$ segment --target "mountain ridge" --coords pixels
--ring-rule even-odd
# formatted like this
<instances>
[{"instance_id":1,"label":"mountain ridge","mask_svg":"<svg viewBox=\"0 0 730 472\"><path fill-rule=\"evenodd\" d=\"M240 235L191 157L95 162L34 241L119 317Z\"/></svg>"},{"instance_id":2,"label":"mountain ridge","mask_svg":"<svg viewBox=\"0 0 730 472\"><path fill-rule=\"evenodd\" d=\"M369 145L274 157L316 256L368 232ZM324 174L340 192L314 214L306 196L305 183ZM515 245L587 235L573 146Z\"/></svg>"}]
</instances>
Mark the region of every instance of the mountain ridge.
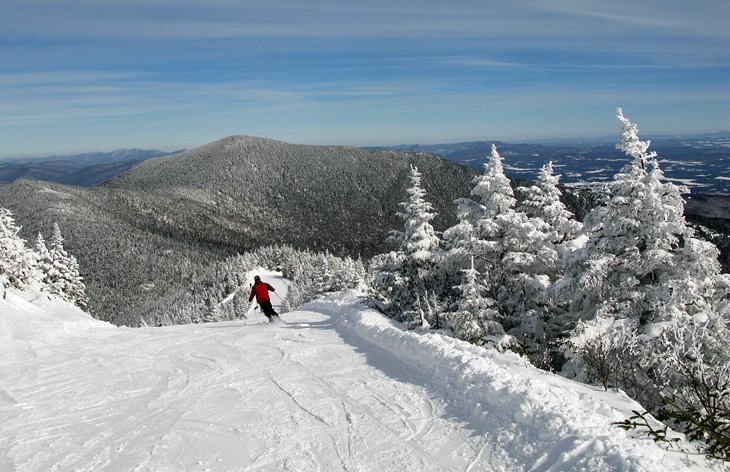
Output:
<instances>
[{"instance_id":1,"label":"mountain ridge","mask_svg":"<svg viewBox=\"0 0 730 472\"><path fill-rule=\"evenodd\" d=\"M131 169L136 165L145 160L153 157L165 155L173 155L182 151L165 152L157 150L132 149L119 149L108 152L93 152L71 155L55 155L42 157L8 158L0 160L0 185L11 183L20 179L37 180L82 186L91 186L102 182L107 179Z\"/></svg>"}]
</instances>

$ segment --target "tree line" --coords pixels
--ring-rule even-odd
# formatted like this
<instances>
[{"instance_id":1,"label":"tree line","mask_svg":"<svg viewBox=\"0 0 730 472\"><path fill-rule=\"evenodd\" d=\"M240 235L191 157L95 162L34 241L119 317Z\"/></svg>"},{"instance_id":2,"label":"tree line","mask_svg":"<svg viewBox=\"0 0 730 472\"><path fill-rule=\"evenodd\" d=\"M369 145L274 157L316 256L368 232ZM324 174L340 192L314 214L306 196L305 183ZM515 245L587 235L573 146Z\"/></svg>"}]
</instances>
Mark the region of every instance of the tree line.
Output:
<instances>
[{"instance_id":1,"label":"tree line","mask_svg":"<svg viewBox=\"0 0 730 472\"><path fill-rule=\"evenodd\" d=\"M290 311L324 293L358 287L366 280L366 270L362 260L336 256L327 252L316 252L294 248L288 245L273 245L260 248L228 258L215 264L201 275L188 286L144 306L137 319L123 320L129 326L156 326L221 321L245 318L252 304L247 300L250 292L250 274L261 268L282 272L283 276L290 281L282 306L284 311Z\"/></svg>"}]
</instances>

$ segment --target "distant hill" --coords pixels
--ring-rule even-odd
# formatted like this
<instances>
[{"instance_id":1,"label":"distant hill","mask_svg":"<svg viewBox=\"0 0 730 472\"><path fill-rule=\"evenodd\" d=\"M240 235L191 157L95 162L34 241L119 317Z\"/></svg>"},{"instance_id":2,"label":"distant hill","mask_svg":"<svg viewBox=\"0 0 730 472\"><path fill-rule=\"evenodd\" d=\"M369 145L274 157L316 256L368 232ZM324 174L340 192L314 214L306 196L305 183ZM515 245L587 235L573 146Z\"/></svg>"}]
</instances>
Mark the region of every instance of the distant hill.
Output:
<instances>
[{"instance_id":1,"label":"distant hill","mask_svg":"<svg viewBox=\"0 0 730 472\"><path fill-rule=\"evenodd\" d=\"M505 172L508 176L521 179L534 180L542 166L549 161L553 162L556 173L561 174L561 183L577 186L609 181L627 161L626 155L615 148L615 137L583 140L574 139L548 140L541 143L517 143L495 142L504 160ZM730 195L730 133L716 133L704 135L682 136L651 136L651 149L658 153L660 165L667 179L687 187L692 193ZM491 141L470 142L424 145L413 144L371 149L422 152L439 156L481 170L490 153Z\"/></svg>"},{"instance_id":2,"label":"distant hill","mask_svg":"<svg viewBox=\"0 0 730 472\"><path fill-rule=\"evenodd\" d=\"M38 230L49 236L52 223L58 220L69 250L78 257L87 284L93 313L117 324L137 324L136 314L148 303L186 285L210 264L235 253L268 244L287 243L297 247L365 257L387 250L386 240L389 231L403 224L397 217L398 204L406 198L410 165L418 166L424 175L424 186L439 215L433 223L442 230L455 222L453 199L469 194L475 170L429 155L343 147L294 145L266 139L234 136L180 154L146 160L128 172L99 185L87 188L23 180L0 187L0 205L12 210L23 227L23 237L31 240Z\"/></svg>"},{"instance_id":3,"label":"distant hill","mask_svg":"<svg viewBox=\"0 0 730 472\"><path fill-rule=\"evenodd\" d=\"M0 161L0 184L10 183L19 179L36 180L82 186L91 186L102 182L112 177L129 170L141 162L149 158L177 153L181 151L170 153L154 150L128 149L120 149L110 152L97 152L74 155L7 159Z\"/></svg>"},{"instance_id":4,"label":"distant hill","mask_svg":"<svg viewBox=\"0 0 730 472\"><path fill-rule=\"evenodd\" d=\"M131 171L106 182L99 187L109 190L143 193L147 198L164 201L166 215L144 212L147 225L164 234L181 235L195 233L208 242L245 249L269 243L282 242L315 249L327 249L338 254L372 255L382 250L389 228L383 224L396 224L398 205L406 196L409 166L417 165L425 175L424 183L433 197L438 214L434 224L442 227L454 221L452 208L454 199L469 191L475 171L433 156L393 152L376 152L352 147L295 145L269 139L233 136L175 156L150 159ZM192 212L195 222L189 221Z\"/></svg>"}]
</instances>

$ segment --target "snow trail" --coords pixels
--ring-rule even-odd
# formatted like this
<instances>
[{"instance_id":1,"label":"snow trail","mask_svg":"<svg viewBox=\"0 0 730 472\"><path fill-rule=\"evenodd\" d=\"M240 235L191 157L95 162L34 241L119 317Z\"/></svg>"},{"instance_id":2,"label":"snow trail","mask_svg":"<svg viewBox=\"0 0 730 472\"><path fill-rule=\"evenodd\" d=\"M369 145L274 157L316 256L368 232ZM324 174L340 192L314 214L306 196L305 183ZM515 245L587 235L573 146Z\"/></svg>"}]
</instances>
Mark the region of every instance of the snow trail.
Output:
<instances>
[{"instance_id":1,"label":"snow trail","mask_svg":"<svg viewBox=\"0 0 730 472\"><path fill-rule=\"evenodd\" d=\"M311 311L284 314L287 325L243 325L241 321L172 327L131 329L100 326L32 347L36 356L11 359L2 348L0 419L0 462L5 470L379 470L464 470L462 464L477 460L486 444L452 419L442 418L443 406L414 384L395 382L366 361L365 355L343 341L332 327L331 317Z\"/></svg>"},{"instance_id":2,"label":"snow trail","mask_svg":"<svg viewBox=\"0 0 730 472\"><path fill-rule=\"evenodd\" d=\"M141 329L118 328L90 319L64 303L43 299L29 303L11 291L8 300L0 301L0 471L66 470L197 471L436 471L665 470L727 470L698 456L666 453L647 440L631 438L617 428L597 423L601 408L614 415L619 401L588 387L543 374L502 354L484 356L481 350L435 335L419 336L402 330L359 305L353 295L332 296L283 315L284 324L267 324L259 312L242 321ZM531 378L539 375L544 391L528 395ZM283 280L261 274L283 293ZM560 417L581 412L590 418L578 421ZM491 372L491 384L483 384L485 372ZM457 370L455 360L468 361ZM613 441L605 435L619 434ZM432 350L441 349L438 359Z\"/></svg>"}]
</instances>

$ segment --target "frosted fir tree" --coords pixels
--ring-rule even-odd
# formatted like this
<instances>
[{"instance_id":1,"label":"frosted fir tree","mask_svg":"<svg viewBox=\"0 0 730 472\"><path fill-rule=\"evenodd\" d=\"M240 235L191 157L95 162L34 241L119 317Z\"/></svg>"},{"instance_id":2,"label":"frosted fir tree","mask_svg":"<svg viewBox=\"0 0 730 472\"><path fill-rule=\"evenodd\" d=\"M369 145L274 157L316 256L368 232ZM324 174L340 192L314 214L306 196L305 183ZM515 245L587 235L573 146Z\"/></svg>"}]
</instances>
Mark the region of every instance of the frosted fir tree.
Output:
<instances>
[{"instance_id":1,"label":"frosted fir tree","mask_svg":"<svg viewBox=\"0 0 730 472\"><path fill-rule=\"evenodd\" d=\"M476 221L493 218L501 214L507 213L515 208L516 200L509 180L504 173L503 160L497 150L496 145L492 144L489 161L485 165L485 170L483 175L477 176L474 180L475 185L471 192L471 196L482 205L478 209L473 208L473 216ZM463 202L467 205L461 208L465 211L469 211L470 202Z\"/></svg>"},{"instance_id":2,"label":"frosted fir tree","mask_svg":"<svg viewBox=\"0 0 730 472\"><path fill-rule=\"evenodd\" d=\"M313 265L310 271L312 279L312 285L311 290L319 294L327 291L333 278L333 274L329 259L325 253L319 253L314 256Z\"/></svg>"},{"instance_id":3,"label":"frosted fir tree","mask_svg":"<svg viewBox=\"0 0 730 472\"><path fill-rule=\"evenodd\" d=\"M692 316L712 311L713 300L722 294L716 288L724 285L719 274L718 251L711 243L698 240L684 218L684 206L679 187L669 182L665 182L654 152L647 152L650 142L639 140L637 126L626 118L619 107L618 117L622 124L620 139L616 146L634 159L619 172L608 186L606 203L589 212L584 221L584 230L590 237L584 249L575 252L568 262L565 276L560 285L571 304L571 310L577 318L590 320L599 316L613 318L630 318L638 321L640 327L651 323L669 321L685 316Z\"/></svg>"},{"instance_id":4,"label":"frosted fir tree","mask_svg":"<svg viewBox=\"0 0 730 472\"><path fill-rule=\"evenodd\" d=\"M403 268L406 262L405 255L394 251L388 253L377 255L371 259L368 269L368 285L370 289L370 296L380 310L389 316L397 318L401 315L402 309L398 302L402 294L408 290L407 283L410 281L404 277L404 272Z\"/></svg>"},{"instance_id":5,"label":"frosted fir tree","mask_svg":"<svg viewBox=\"0 0 730 472\"><path fill-rule=\"evenodd\" d=\"M460 222L443 232L443 243L444 249L436 254L435 260L436 264L432 273L434 281L432 288L438 300L438 305L448 312L453 312L457 307L462 295L458 288L463 282L463 270L469 267L469 262L476 253L475 246L478 242L475 229L471 222L466 219L464 215L456 213ZM443 315L449 317L449 313Z\"/></svg>"},{"instance_id":6,"label":"frosted fir tree","mask_svg":"<svg viewBox=\"0 0 730 472\"><path fill-rule=\"evenodd\" d=\"M678 186L664 181L654 152L648 152L649 142L639 140L637 127L618 110L618 117L622 124L621 136L617 147L633 158L610 183L604 205L594 209L586 216L584 230L590 236L585 247L575 252L558 287L570 304L569 323L578 323L564 349L569 362L564 369L579 376L597 372L605 385L623 389L654 414L676 410L675 402L695 401L684 393L701 390L710 393L712 398L723 397L727 392L718 391L709 379L693 377L698 370L721 372L729 357L727 342L730 313L730 276L720 273L717 249L710 243L697 239L684 220L684 204ZM617 337L612 326L625 326L625 333ZM684 337L700 331L702 336Z\"/></svg>"},{"instance_id":7,"label":"frosted fir tree","mask_svg":"<svg viewBox=\"0 0 730 472\"><path fill-rule=\"evenodd\" d=\"M494 309L495 301L487 296L485 287L479 283L481 276L474 266L472 259L470 268L462 271L462 284L456 287L461 294L457 311L448 314L448 320L455 337L477 345L483 345L491 343L501 349L505 338L504 328L496 321L499 313Z\"/></svg>"},{"instance_id":8,"label":"frosted fir tree","mask_svg":"<svg viewBox=\"0 0 730 472\"><path fill-rule=\"evenodd\" d=\"M541 168L536 184L529 187L520 187L519 189L525 196L518 209L531 217L538 217L547 223L550 233L550 239L553 244L559 244L575 238L582 228L582 224L574 219L574 215L569 211L561 200L562 193L558 185L560 176L553 173L553 165L551 160Z\"/></svg>"},{"instance_id":9,"label":"frosted fir tree","mask_svg":"<svg viewBox=\"0 0 730 472\"><path fill-rule=\"evenodd\" d=\"M217 300L213 298L209 298L211 299L206 300L206 308L201 318L202 322L206 323L211 322L215 322L223 320L224 318L221 306Z\"/></svg>"},{"instance_id":10,"label":"frosted fir tree","mask_svg":"<svg viewBox=\"0 0 730 472\"><path fill-rule=\"evenodd\" d=\"M575 241L582 229L582 224L574 219L572 214L561 200L562 193L559 187L559 176L554 174L552 162L548 162L542 168L534 185L517 189L525 196L518 209L533 218L538 218L547 224L548 237L545 243L555 249L559 257L549 259L554 264L545 266L545 273L553 283L563 275L563 258L569 257L575 246L580 246L580 241ZM540 318L532 317L524 321L520 329L525 335L521 339L529 351L541 358L541 362L550 363L552 369L552 355L556 351L547 345L560 336L563 328L560 314L563 308L550 289L544 298L545 314Z\"/></svg>"},{"instance_id":11,"label":"frosted fir tree","mask_svg":"<svg viewBox=\"0 0 730 472\"><path fill-rule=\"evenodd\" d=\"M302 304L304 300L300 289L298 284L296 281L292 281L287 289L287 294L282 304L282 308L284 312L292 311Z\"/></svg>"},{"instance_id":12,"label":"frosted fir tree","mask_svg":"<svg viewBox=\"0 0 730 472\"><path fill-rule=\"evenodd\" d=\"M53 279L58 277L58 271L54 268L53 259L41 232L38 232L34 242L34 250L39 270L42 275L42 282L44 289L50 291Z\"/></svg>"},{"instance_id":13,"label":"frosted fir tree","mask_svg":"<svg viewBox=\"0 0 730 472\"><path fill-rule=\"evenodd\" d=\"M372 285L386 312L413 327L419 326L426 327L428 323L421 314L423 310L420 300L428 299L429 280L434 263L434 252L438 251L440 242L430 221L435 217L432 204L425 199L426 193L421 184L422 175L416 167L411 167L410 179L411 187L407 189L408 200L400 204L402 211L397 214L404 222L404 231L392 230L389 239L398 248L393 253L376 258L372 267L374 271Z\"/></svg>"},{"instance_id":14,"label":"frosted fir tree","mask_svg":"<svg viewBox=\"0 0 730 472\"><path fill-rule=\"evenodd\" d=\"M52 258L47 246L44 238L41 232L38 232L34 241L34 249L36 253L37 258L42 264L46 264L49 267L52 263Z\"/></svg>"},{"instance_id":15,"label":"frosted fir tree","mask_svg":"<svg viewBox=\"0 0 730 472\"><path fill-rule=\"evenodd\" d=\"M336 290L342 290L348 288L361 286L366 277L364 265L360 259L356 260L348 256L341 260L339 269L337 273L336 281L337 283Z\"/></svg>"},{"instance_id":16,"label":"frosted fir tree","mask_svg":"<svg viewBox=\"0 0 730 472\"><path fill-rule=\"evenodd\" d=\"M504 174L501 156L493 144L489 161L485 166L484 174L475 178L471 197L475 199L461 199L457 201L460 224L448 230L449 244L453 254L462 259L474 256L476 269L483 274L483 283L490 297L496 301L500 315L499 320L508 331L521 325L526 317L541 317L544 311L543 302L547 288L551 285L550 274L558 258L557 252L550 243L547 224L539 218L529 218L526 214L515 209L516 200L508 178Z\"/></svg>"},{"instance_id":17,"label":"frosted fir tree","mask_svg":"<svg viewBox=\"0 0 730 472\"><path fill-rule=\"evenodd\" d=\"M474 185L470 194L470 198L460 198L456 200L458 224L444 231L444 244L446 251L440 261L442 266L446 267L459 277L462 271L468 267L472 258L477 257L477 267L482 270L487 268L489 264L484 260L485 244L483 230L483 223L506 211L512 209L516 202L510 183L503 171L502 158L493 143L491 153L484 167L484 173L475 177L472 182Z\"/></svg>"},{"instance_id":18,"label":"frosted fir tree","mask_svg":"<svg viewBox=\"0 0 730 472\"><path fill-rule=\"evenodd\" d=\"M408 201L402 202L400 205L403 210L397 214L404 222L404 231L391 230L391 240L398 246L398 250L416 265L429 263L432 259L434 251L438 251L440 242L430 221L436 216L432 204L425 199L426 193L421 184L422 175L417 167L411 166L411 186L407 191L409 197Z\"/></svg>"},{"instance_id":19,"label":"frosted fir tree","mask_svg":"<svg viewBox=\"0 0 730 472\"><path fill-rule=\"evenodd\" d=\"M0 208L0 287L5 288L11 287L24 288L33 283L39 281L42 277L38 269L37 260L32 250L27 249L24 241L19 235L20 228L16 224L11 212L4 208Z\"/></svg>"},{"instance_id":20,"label":"frosted fir tree","mask_svg":"<svg viewBox=\"0 0 730 472\"><path fill-rule=\"evenodd\" d=\"M88 310L88 300L85 293L85 286L82 278L79 274L79 267L76 258L65 250L63 246L63 238L58 224L54 222L49 249L53 263L54 273L50 280L50 287L52 292L60 297L73 303L84 311Z\"/></svg>"}]
</instances>

